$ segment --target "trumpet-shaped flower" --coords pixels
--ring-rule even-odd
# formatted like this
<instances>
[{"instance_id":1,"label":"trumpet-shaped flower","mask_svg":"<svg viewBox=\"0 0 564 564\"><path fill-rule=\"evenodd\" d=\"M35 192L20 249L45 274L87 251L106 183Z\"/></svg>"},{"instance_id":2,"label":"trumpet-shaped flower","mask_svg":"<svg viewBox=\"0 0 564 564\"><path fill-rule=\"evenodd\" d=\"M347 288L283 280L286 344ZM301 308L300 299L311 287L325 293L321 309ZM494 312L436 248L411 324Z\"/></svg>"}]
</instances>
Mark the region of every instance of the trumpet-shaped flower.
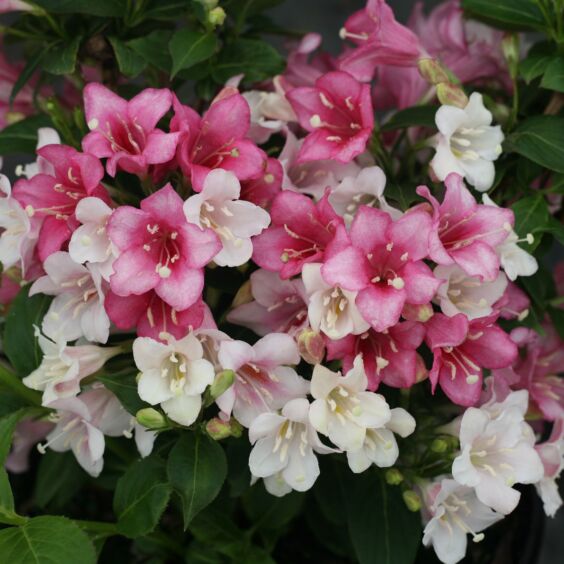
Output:
<instances>
[{"instance_id":1,"label":"trumpet-shaped flower","mask_svg":"<svg viewBox=\"0 0 564 564\"><path fill-rule=\"evenodd\" d=\"M553 517L561 506L563 502L558 490L558 486L557 482L564 467L564 420L561 419L555 422L550 436L548 440L534 447L540 457L544 468L544 476L535 486L543 502L544 510L547 516Z\"/></svg>"}]
</instances>

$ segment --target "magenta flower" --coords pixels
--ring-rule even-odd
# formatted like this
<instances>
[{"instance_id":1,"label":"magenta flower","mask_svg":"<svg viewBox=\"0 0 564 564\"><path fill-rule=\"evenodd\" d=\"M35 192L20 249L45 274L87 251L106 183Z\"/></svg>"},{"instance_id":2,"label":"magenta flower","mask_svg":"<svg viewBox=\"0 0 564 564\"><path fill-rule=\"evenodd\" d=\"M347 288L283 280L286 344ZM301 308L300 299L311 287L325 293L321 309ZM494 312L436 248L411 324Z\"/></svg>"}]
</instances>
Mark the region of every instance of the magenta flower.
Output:
<instances>
[{"instance_id":1,"label":"magenta flower","mask_svg":"<svg viewBox=\"0 0 564 564\"><path fill-rule=\"evenodd\" d=\"M195 191L201 191L205 177L209 171L218 168L230 171L241 181L259 177L263 170L263 165L266 155L247 137L250 127L250 109L246 99L237 92L225 97L218 96L202 118L192 109L182 105L175 96L173 102L175 115L171 121L171 131L179 131L180 137L176 158L184 174L190 178Z\"/></svg>"},{"instance_id":2,"label":"magenta flower","mask_svg":"<svg viewBox=\"0 0 564 564\"><path fill-rule=\"evenodd\" d=\"M498 277L500 262L495 248L507 238L514 224L514 216L512 211L508 209L478 204L464 184L461 175L450 173L445 180L446 191L442 203L439 203L426 186L417 187L417 193L430 201L433 208L433 225L429 241L429 257L440 265L458 264L469 276L477 276L484 280L493 281Z\"/></svg>"},{"instance_id":3,"label":"magenta flower","mask_svg":"<svg viewBox=\"0 0 564 564\"><path fill-rule=\"evenodd\" d=\"M281 190L282 181L284 173L282 166L279 160L275 158L269 158L263 163L263 167L260 176L241 183L241 193L240 198L268 210L274 198Z\"/></svg>"},{"instance_id":4,"label":"magenta flower","mask_svg":"<svg viewBox=\"0 0 564 564\"><path fill-rule=\"evenodd\" d=\"M423 341L425 333L424 327L421 323L406 321L397 324L385 332L379 333L371 329L360 335L349 335L337 341L326 340L328 355L327 360L342 360L344 372L352 368L355 357L360 354L363 360L365 371L368 378L368 389L372 391L376 390L381 382L389 386L405 388L410 387L418 381L418 375L424 368L423 362L416 351Z\"/></svg>"},{"instance_id":5,"label":"magenta flower","mask_svg":"<svg viewBox=\"0 0 564 564\"><path fill-rule=\"evenodd\" d=\"M83 140L83 150L101 158L107 158L106 167L108 174L113 177L118 169L141 176L147 175L149 166L170 161L174 156L179 137L179 133L166 133L156 128L157 122L171 109L172 95L168 89L145 89L128 102L99 83L89 83L84 90L84 100L86 120L91 131Z\"/></svg>"},{"instance_id":6,"label":"magenta flower","mask_svg":"<svg viewBox=\"0 0 564 564\"><path fill-rule=\"evenodd\" d=\"M361 205L351 225L350 234L340 227L333 242L326 252L326 261L322 269L322 275L328 283L352 291L358 291L356 304L360 312L376 331L381 332L396 324L406 303L420 305L428 303L433 297L442 281L436 279L427 265L422 261L428 254L428 240L431 229L430 216L421 210L407 213L394 222L387 212Z\"/></svg>"},{"instance_id":7,"label":"magenta flower","mask_svg":"<svg viewBox=\"0 0 564 564\"><path fill-rule=\"evenodd\" d=\"M348 163L364 151L374 125L374 119L369 86L360 83L346 72L337 71L326 74L316 80L314 87L302 87L296 88L287 93L287 97L298 117L301 126L309 132L298 154L298 163L328 159L333 159L342 163Z\"/></svg>"},{"instance_id":8,"label":"magenta flower","mask_svg":"<svg viewBox=\"0 0 564 564\"><path fill-rule=\"evenodd\" d=\"M258 236L253 239L253 259L258 265L267 270L278 272L284 280L300 273L304 264L311 262L322 262L327 245L332 241L337 227L344 225L342 218L337 215L329 203L327 194L316 204L308 197L294 192L284 191L275 198L270 211L271 219L271 226Z\"/></svg>"},{"instance_id":9,"label":"magenta flower","mask_svg":"<svg viewBox=\"0 0 564 564\"><path fill-rule=\"evenodd\" d=\"M79 224L75 216L76 207L81 199L90 196L98 197L107 203L110 201L106 190L100 183L105 172L98 159L91 155L81 153L68 146L55 144L42 147L37 152L40 157L52 165L52 174L39 173L28 179L22 178L13 187L13 196L31 217L42 219L37 248L40 260L44 261L49 255L63 247Z\"/></svg>"},{"instance_id":10,"label":"magenta flower","mask_svg":"<svg viewBox=\"0 0 564 564\"><path fill-rule=\"evenodd\" d=\"M169 184L141 202L141 210L128 206L122 206L115 210L108 222L108 235L120 254L113 264L114 272L110 279L111 290L119 296L140 295L154 289L157 295L170 306L179 311L187 309L199 299L204 285L203 267L210 262L221 248L221 243L214 232L188 223L183 212L183 201Z\"/></svg>"},{"instance_id":11,"label":"magenta flower","mask_svg":"<svg viewBox=\"0 0 564 564\"><path fill-rule=\"evenodd\" d=\"M426 341L434 356L433 366L429 374L433 393L438 383L449 398L458 405L471 406L478 402L482 390L483 368L498 369L510 366L518 356L517 347L508 334L494 324L497 315L475 319L469 322L464 313L449 317L437 312L426 324Z\"/></svg>"}]
</instances>

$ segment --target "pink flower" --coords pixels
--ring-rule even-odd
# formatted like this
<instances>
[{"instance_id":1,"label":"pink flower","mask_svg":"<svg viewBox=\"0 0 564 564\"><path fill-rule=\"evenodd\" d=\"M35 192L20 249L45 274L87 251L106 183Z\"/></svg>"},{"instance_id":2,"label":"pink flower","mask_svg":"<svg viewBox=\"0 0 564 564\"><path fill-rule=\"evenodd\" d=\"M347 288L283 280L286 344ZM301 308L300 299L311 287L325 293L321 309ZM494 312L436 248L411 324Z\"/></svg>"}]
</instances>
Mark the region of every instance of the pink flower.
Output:
<instances>
[{"instance_id":1,"label":"pink flower","mask_svg":"<svg viewBox=\"0 0 564 564\"><path fill-rule=\"evenodd\" d=\"M281 190L283 175L283 169L279 160L275 158L269 158L264 161L262 170L260 176L243 182L241 182L241 199L255 204L265 209L269 209L273 200Z\"/></svg>"},{"instance_id":2,"label":"pink flower","mask_svg":"<svg viewBox=\"0 0 564 564\"><path fill-rule=\"evenodd\" d=\"M378 65L415 66L419 58L425 53L418 37L410 30L396 21L392 9L386 4L385 0L368 0L366 7L350 16L340 33L341 39L348 39L357 45L355 49L344 54L339 61L339 68L346 70L359 80L367 82L371 80Z\"/></svg>"},{"instance_id":3,"label":"pink flower","mask_svg":"<svg viewBox=\"0 0 564 564\"><path fill-rule=\"evenodd\" d=\"M213 230L200 228L187 222L182 207L184 202L169 184L141 202L141 210L126 205L116 209L108 222L108 235L120 254L113 264L114 272L110 279L111 290L119 296L140 295L153 289L162 300L178 311L185 310L199 299L203 288L203 267L221 250L221 243Z\"/></svg>"},{"instance_id":4,"label":"pink flower","mask_svg":"<svg viewBox=\"0 0 564 564\"><path fill-rule=\"evenodd\" d=\"M473 196L465 186L461 176L452 172L445 180L446 192L442 203L439 203L426 186L417 187L417 193L431 202L433 210L433 225L429 241L429 257L440 265L458 264L468 275L491 281L497 278L500 266L500 261L494 248L506 239L514 223L513 212L509 209L477 204Z\"/></svg>"},{"instance_id":5,"label":"pink flower","mask_svg":"<svg viewBox=\"0 0 564 564\"><path fill-rule=\"evenodd\" d=\"M89 83L84 90L84 100L86 120L91 131L83 140L83 149L100 158L107 158L106 167L109 176L115 176L117 169L141 176L146 176L149 165L164 163L173 158L179 138L179 133L166 133L156 128L157 122L171 109L172 95L168 89L145 89L128 102L99 83Z\"/></svg>"},{"instance_id":6,"label":"pink flower","mask_svg":"<svg viewBox=\"0 0 564 564\"><path fill-rule=\"evenodd\" d=\"M349 234L341 227L326 253L326 261L321 272L327 282L345 289L359 292L355 302L359 311L375 330L381 332L397 323L405 304L424 304L430 301L441 283L422 260L428 254L428 239L431 228L431 218L423 211L411 211L394 222L387 212L361 205L351 225Z\"/></svg>"},{"instance_id":7,"label":"pink flower","mask_svg":"<svg viewBox=\"0 0 564 564\"><path fill-rule=\"evenodd\" d=\"M336 71L325 74L315 81L315 87L299 87L288 92L287 97L298 117L301 126L309 132L298 154L298 163L326 159L331 159L344 163L349 162L364 151L374 125L374 119L369 86L361 84L346 72Z\"/></svg>"},{"instance_id":8,"label":"pink flower","mask_svg":"<svg viewBox=\"0 0 564 564\"><path fill-rule=\"evenodd\" d=\"M34 445L41 440L44 439L54 426L50 421L28 418L19 422L15 429L12 442L12 448L6 460L5 465L6 469L13 473L21 473L29 471L29 455Z\"/></svg>"},{"instance_id":9,"label":"pink flower","mask_svg":"<svg viewBox=\"0 0 564 564\"><path fill-rule=\"evenodd\" d=\"M193 189L198 192L202 189L204 180L209 171L218 168L230 171L241 181L259 177L263 169L263 162L267 156L247 137L250 127L250 109L246 100L238 92L224 97L218 96L207 111L201 118L194 110L181 104L175 96L173 100L175 114L171 122L171 130L180 132L180 139L176 157L182 171L186 176L191 178Z\"/></svg>"},{"instance_id":10,"label":"pink flower","mask_svg":"<svg viewBox=\"0 0 564 564\"><path fill-rule=\"evenodd\" d=\"M29 11L33 8L28 3L20 0L0 0L0 13L6 13L16 11Z\"/></svg>"},{"instance_id":11,"label":"pink flower","mask_svg":"<svg viewBox=\"0 0 564 564\"><path fill-rule=\"evenodd\" d=\"M326 248L333 238L337 227L343 224L343 220L335 212L328 201L328 194L317 205L307 196L287 191L279 194L275 199L270 210L271 220L271 226L253 240L253 259L258 265L267 270L279 272L281 277L286 279L300 273L304 264L311 262L322 262Z\"/></svg>"},{"instance_id":12,"label":"pink flower","mask_svg":"<svg viewBox=\"0 0 564 564\"><path fill-rule=\"evenodd\" d=\"M98 159L89 154L83 154L68 146L55 144L42 147L37 152L40 157L52 165L54 174L39 173L28 179L20 179L14 186L13 195L30 216L43 220L39 234L38 249L39 258L42 262L52 253L61 249L79 224L75 215L76 208L81 199L90 196L97 197L108 203L109 198L105 189L100 183L104 174L103 168Z\"/></svg>"},{"instance_id":13,"label":"pink flower","mask_svg":"<svg viewBox=\"0 0 564 564\"><path fill-rule=\"evenodd\" d=\"M433 393L438 383L449 398L458 405L469 406L475 405L479 399L482 387L483 368L498 369L510 366L517 357L517 347L506 333L494 324L496 315L469 321L463 313L450 317L437 312L426 324L426 341L434 356L433 366L429 374Z\"/></svg>"},{"instance_id":14,"label":"pink flower","mask_svg":"<svg viewBox=\"0 0 564 564\"><path fill-rule=\"evenodd\" d=\"M260 269L251 274L250 281L253 300L237 307L228 314L227 318L230 323L245 326L262 336L275 332L286 333L294 337L308 325L307 308L307 298L302 279L284 280L275 272Z\"/></svg>"},{"instance_id":15,"label":"pink flower","mask_svg":"<svg viewBox=\"0 0 564 564\"><path fill-rule=\"evenodd\" d=\"M377 70L376 74L377 80L373 92L373 102L376 110L401 110L416 105L430 89L431 87L421 75L417 67L380 66Z\"/></svg>"},{"instance_id":16,"label":"pink flower","mask_svg":"<svg viewBox=\"0 0 564 564\"><path fill-rule=\"evenodd\" d=\"M514 282L509 281L503 295L492 307L499 312L502 319L517 319L521 321L526 318L529 313L530 304L530 300L526 293L517 286Z\"/></svg>"},{"instance_id":17,"label":"pink flower","mask_svg":"<svg viewBox=\"0 0 564 564\"><path fill-rule=\"evenodd\" d=\"M325 73L335 69L333 63L327 55L323 54L319 54L311 57L311 54L317 50L321 44L322 39L320 35L316 33L308 33L302 37L301 41L288 53L286 70L282 76L284 85L288 85L292 87L309 86L313 86L316 80Z\"/></svg>"},{"instance_id":18,"label":"pink flower","mask_svg":"<svg viewBox=\"0 0 564 564\"><path fill-rule=\"evenodd\" d=\"M361 354L368 379L368 389L372 391L377 389L380 383L395 387L408 388L417 382L422 365L422 361L416 351L423 341L425 330L422 324L410 321L405 321L397 324L385 332L379 333L371 329L360 335L350 335L337 341L327 340L328 360L342 360L344 372L352 368L355 357Z\"/></svg>"},{"instance_id":19,"label":"pink flower","mask_svg":"<svg viewBox=\"0 0 564 564\"><path fill-rule=\"evenodd\" d=\"M549 439L541 444L535 446L535 449L543 464L544 470L544 477L535 486L543 502L544 511L548 516L553 517L562 504L562 500L558 490L558 484L557 482L564 467L564 420L560 419L555 422Z\"/></svg>"}]
</instances>

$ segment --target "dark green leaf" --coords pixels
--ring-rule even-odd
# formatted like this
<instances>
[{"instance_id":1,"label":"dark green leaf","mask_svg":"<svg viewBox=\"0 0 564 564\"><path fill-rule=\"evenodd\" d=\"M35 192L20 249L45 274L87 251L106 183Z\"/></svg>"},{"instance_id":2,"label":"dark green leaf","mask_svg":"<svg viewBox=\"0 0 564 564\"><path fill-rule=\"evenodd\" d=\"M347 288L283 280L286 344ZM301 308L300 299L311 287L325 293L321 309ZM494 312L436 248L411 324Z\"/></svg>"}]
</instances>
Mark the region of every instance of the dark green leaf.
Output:
<instances>
[{"instance_id":1,"label":"dark green leaf","mask_svg":"<svg viewBox=\"0 0 564 564\"><path fill-rule=\"evenodd\" d=\"M527 83L542 75L553 57L554 48L552 44L548 42L541 42L534 45L529 51L526 58L519 63L519 67L521 75Z\"/></svg>"},{"instance_id":2,"label":"dark green leaf","mask_svg":"<svg viewBox=\"0 0 564 564\"><path fill-rule=\"evenodd\" d=\"M174 34L169 44L169 50L172 57L172 64L171 79L181 70L190 68L198 63L208 59L213 55L217 47L218 43L216 36L211 33L202 33L193 31L186 29L181 29Z\"/></svg>"},{"instance_id":3,"label":"dark green leaf","mask_svg":"<svg viewBox=\"0 0 564 564\"><path fill-rule=\"evenodd\" d=\"M564 172L564 117L556 116L534 116L522 122L506 140L506 148L518 153L537 163L542 166L558 172Z\"/></svg>"},{"instance_id":4,"label":"dark green leaf","mask_svg":"<svg viewBox=\"0 0 564 564\"><path fill-rule=\"evenodd\" d=\"M194 517L205 507L211 503L219 493L227 474L227 464L225 454L222 447L216 442L203 435L193 432L185 432L170 452L167 467L168 478L175 490L181 497L183 506L184 523L185 529Z\"/></svg>"},{"instance_id":5,"label":"dark green leaf","mask_svg":"<svg viewBox=\"0 0 564 564\"><path fill-rule=\"evenodd\" d=\"M564 245L564 224L553 216L550 216L549 220L545 227L544 231L553 235L556 240L562 245Z\"/></svg>"},{"instance_id":6,"label":"dark green leaf","mask_svg":"<svg viewBox=\"0 0 564 564\"><path fill-rule=\"evenodd\" d=\"M564 310L551 307L548 310L549 315L554 326L561 339L564 339Z\"/></svg>"},{"instance_id":7,"label":"dark green leaf","mask_svg":"<svg viewBox=\"0 0 564 564\"><path fill-rule=\"evenodd\" d=\"M381 130L386 131L414 126L422 126L432 128L436 128L435 121L435 115L438 109L438 106L415 106L397 112L384 124L382 125Z\"/></svg>"},{"instance_id":8,"label":"dark green leaf","mask_svg":"<svg viewBox=\"0 0 564 564\"><path fill-rule=\"evenodd\" d=\"M23 377L29 375L41 362L42 354L34 333L34 325L39 327L50 302L50 297L40 294L28 297L29 286L21 290L9 309L6 319L3 344L5 353L18 374Z\"/></svg>"},{"instance_id":9,"label":"dark green leaf","mask_svg":"<svg viewBox=\"0 0 564 564\"><path fill-rule=\"evenodd\" d=\"M283 3L284 0L229 0L226 4L230 14L235 14L237 19L244 20L254 16Z\"/></svg>"},{"instance_id":10,"label":"dark green leaf","mask_svg":"<svg viewBox=\"0 0 564 564\"><path fill-rule=\"evenodd\" d=\"M72 74L75 70L78 51L82 37L76 36L71 40L55 46L48 52L42 63L42 68L49 73L57 75Z\"/></svg>"},{"instance_id":11,"label":"dark green leaf","mask_svg":"<svg viewBox=\"0 0 564 564\"><path fill-rule=\"evenodd\" d=\"M549 221L550 215L546 201L542 194L535 195L526 197L521 199L511 206L515 216L515 225L514 230L520 237L524 238L528 233L532 233L535 238L534 242L530 246L526 241L520 244L526 251L531 252L537 247L540 242L542 232L545 231Z\"/></svg>"},{"instance_id":12,"label":"dark green leaf","mask_svg":"<svg viewBox=\"0 0 564 564\"><path fill-rule=\"evenodd\" d=\"M532 299L533 303L540 309L541 313L546 309L546 303L549 298L554 296L556 292L555 289L554 280L551 273L541 264L539 264L539 269L534 275L520 278L519 280L521 284Z\"/></svg>"},{"instance_id":13,"label":"dark green leaf","mask_svg":"<svg viewBox=\"0 0 564 564\"><path fill-rule=\"evenodd\" d=\"M495 27L512 30L544 29L546 24L540 10L534 0L496 0L492 2L491 0L462 0L462 7L469 15L478 19L485 21Z\"/></svg>"},{"instance_id":14,"label":"dark green leaf","mask_svg":"<svg viewBox=\"0 0 564 564\"><path fill-rule=\"evenodd\" d=\"M168 49L168 44L170 40L170 32L163 30L157 30L143 37L128 41L126 45L134 51L137 55L150 64L163 71L168 73L171 69L172 61Z\"/></svg>"},{"instance_id":15,"label":"dark green leaf","mask_svg":"<svg viewBox=\"0 0 564 564\"><path fill-rule=\"evenodd\" d=\"M136 379L136 373L120 373L116 374L99 376L98 380L104 384L108 389L114 393L128 412L134 415L141 409L148 407L148 404L143 401L138 395Z\"/></svg>"},{"instance_id":16,"label":"dark green leaf","mask_svg":"<svg viewBox=\"0 0 564 564\"><path fill-rule=\"evenodd\" d=\"M33 3L43 8L47 11L56 14L82 14L106 17L119 17L125 15L127 11L127 0L33 0Z\"/></svg>"},{"instance_id":17,"label":"dark green leaf","mask_svg":"<svg viewBox=\"0 0 564 564\"><path fill-rule=\"evenodd\" d=\"M266 491L262 483L258 483L251 488L243 498L243 504L246 512L250 520L254 523L257 528L275 530L281 529L297 516L302 508L305 499L304 495L297 492L292 492L282 497L275 498Z\"/></svg>"},{"instance_id":18,"label":"dark green leaf","mask_svg":"<svg viewBox=\"0 0 564 564\"><path fill-rule=\"evenodd\" d=\"M113 48L120 71L125 75L130 77L134 77L144 70L146 66L145 60L123 42L117 38L111 36L109 40Z\"/></svg>"},{"instance_id":19,"label":"dark green leaf","mask_svg":"<svg viewBox=\"0 0 564 564\"><path fill-rule=\"evenodd\" d=\"M46 45L43 49L37 52L30 57L29 57L25 66L19 74L17 79L12 88L9 100L10 104L12 104L20 90L26 85L49 52L51 48L51 45Z\"/></svg>"},{"instance_id":20,"label":"dark green leaf","mask_svg":"<svg viewBox=\"0 0 564 564\"><path fill-rule=\"evenodd\" d=\"M239 74L244 74L244 82L255 82L267 79L283 71L285 65L285 61L274 47L264 41L255 39L239 39L234 42L225 46L222 50L218 60L212 68L213 79L222 85L230 78Z\"/></svg>"},{"instance_id":21,"label":"dark green leaf","mask_svg":"<svg viewBox=\"0 0 564 564\"><path fill-rule=\"evenodd\" d=\"M149 457L134 463L123 475L118 481L114 497L114 510L118 518L118 529L121 534L130 537L140 536L148 533L156 527L167 505L171 492L171 488L167 481L164 462L155 457Z\"/></svg>"},{"instance_id":22,"label":"dark green leaf","mask_svg":"<svg viewBox=\"0 0 564 564\"><path fill-rule=\"evenodd\" d=\"M190 7L192 0L153 0L152 5L147 10L144 15L145 20L151 19L158 20L167 20L169 19L178 20L179 14L186 10Z\"/></svg>"},{"instance_id":23,"label":"dark green leaf","mask_svg":"<svg viewBox=\"0 0 564 564\"><path fill-rule=\"evenodd\" d=\"M72 521L62 517L42 516L30 519L24 524L20 526L7 528L0 531L0 553L4 563L14 564L96 564L96 554L94 548L87 535Z\"/></svg>"},{"instance_id":24,"label":"dark green leaf","mask_svg":"<svg viewBox=\"0 0 564 564\"><path fill-rule=\"evenodd\" d=\"M544 88L560 92L564 92L564 57L561 56L552 58L545 70L541 82L541 86Z\"/></svg>"},{"instance_id":25,"label":"dark green leaf","mask_svg":"<svg viewBox=\"0 0 564 564\"><path fill-rule=\"evenodd\" d=\"M37 143L37 128L51 126L52 124L48 116L42 115L38 115L29 117L5 127L0 133L0 154L5 155L19 153L34 153Z\"/></svg>"}]
</instances>

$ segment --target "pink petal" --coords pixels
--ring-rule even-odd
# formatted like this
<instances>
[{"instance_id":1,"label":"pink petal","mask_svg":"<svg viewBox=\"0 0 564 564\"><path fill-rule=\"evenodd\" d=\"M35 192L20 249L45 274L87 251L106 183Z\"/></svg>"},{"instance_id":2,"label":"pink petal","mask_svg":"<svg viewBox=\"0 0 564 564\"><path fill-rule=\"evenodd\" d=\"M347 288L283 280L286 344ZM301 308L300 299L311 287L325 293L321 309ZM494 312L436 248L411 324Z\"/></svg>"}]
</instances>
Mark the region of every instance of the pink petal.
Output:
<instances>
[{"instance_id":1,"label":"pink petal","mask_svg":"<svg viewBox=\"0 0 564 564\"><path fill-rule=\"evenodd\" d=\"M144 149L143 154L148 164L159 164L168 162L174 157L181 133L169 133L167 134L159 130L155 130L148 135L146 144Z\"/></svg>"},{"instance_id":2,"label":"pink petal","mask_svg":"<svg viewBox=\"0 0 564 564\"><path fill-rule=\"evenodd\" d=\"M146 88L128 102L127 109L128 117L143 128L145 132L149 132L155 128L159 120L167 113L171 106L172 102L172 95L169 89L162 89Z\"/></svg>"},{"instance_id":3,"label":"pink petal","mask_svg":"<svg viewBox=\"0 0 564 564\"><path fill-rule=\"evenodd\" d=\"M142 247L135 247L123 251L113 264L114 272L110 279L110 283L112 291L119 295L126 296L133 294L140 295L154 288L158 284L161 279L155 270L155 263L150 254L144 251Z\"/></svg>"},{"instance_id":4,"label":"pink petal","mask_svg":"<svg viewBox=\"0 0 564 564\"><path fill-rule=\"evenodd\" d=\"M458 314L452 317L448 317L440 313L435 313L425 325L427 331L426 340L429 345L432 349L444 347L452 347L460 345L466 338L468 331L468 320L464 314Z\"/></svg>"},{"instance_id":5,"label":"pink petal","mask_svg":"<svg viewBox=\"0 0 564 564\"><path fill-rule=\"evenodd\" d=\"M222 248L222 244L219 238L213 230L209 229L202 229L195 225L186 223L179 227L179 237L178 242L182 250L182 255L186 261L187 266L197 269L201 268L210 262L213 258ZM183 213L181 206L179 210Z\"/></svg>"},{"instance_id":6,"label":"pink petal","mask_svg":"<svg viewBox=\"0 0 564 564\"><path fill-rule=\"evenodd\" d=\"M168 226L177 226L187 224L183 210L183 201L176 191L172 187L168 182L164 187L141 201L141 209L153 219L164 222Z\"/></svg>"},{"instance_id":7,"label":"pink petal","mask_svg":"<svg viewBox=\"0 0 564 564\"><path fill-rule=\"evenodd\" d=\"M204 284L203 270L191 268L181 261L180 265L176 263L171 275L167 278L161 278L155 288L157 295L165 302L173 308L177 310L184 310L191 306L200 298Z\"/></svg>"},{"instance_id":8,"label":"pink petal","mask_svg":"<svg viewBox=\"0 0 564 564\"><path fill-rule=\"evenodd\" d=\"M389 238L387 234L388 227L392 224L392 220L388 214L378 209L363 205L358 210L352 223L350 230L350 236L353 243L356 247L368 253L379 246L384 246L390 242Z\"/></svg>"},{"instance_id":9,"label":"pink petal","mask_svg":"<svg viewBox=\"0 0 564 564\"><path fill-rule=\"evenodd\" d=\"M392 287L385 287L373 285L360 291L356 299L356 304L361 314L368 323L373 327L375 331L381 332L396 324L400 317L405 300L406 294L404 290L397 290Z\"/></svg>"},{"instance_id":10,"label":"pink petal","mask_svg":"<svg viewBox=\"0 0 564 564\"><path fill-rule=\"evenodd\" d=\"M60 250L64 244L72 236L72 231L66 221L57 219L53 216L49 216L44 221L39 233L37 248L39 259L43 262L53 253Z\"/></svg>"},{"instance_id":11,"label":"pink petal","mask_svg":"<svg viewBox=\"0 0 564 564\"><path fill-rule=\"evenodd\" d=\"M151 223L151 216L145 212L129 206L119 206L113 213L107 225L108 235L115 246L120 250L124 250L137 245L142 241L146 231L147 225Z\"/></svg>"}]
</instances>

